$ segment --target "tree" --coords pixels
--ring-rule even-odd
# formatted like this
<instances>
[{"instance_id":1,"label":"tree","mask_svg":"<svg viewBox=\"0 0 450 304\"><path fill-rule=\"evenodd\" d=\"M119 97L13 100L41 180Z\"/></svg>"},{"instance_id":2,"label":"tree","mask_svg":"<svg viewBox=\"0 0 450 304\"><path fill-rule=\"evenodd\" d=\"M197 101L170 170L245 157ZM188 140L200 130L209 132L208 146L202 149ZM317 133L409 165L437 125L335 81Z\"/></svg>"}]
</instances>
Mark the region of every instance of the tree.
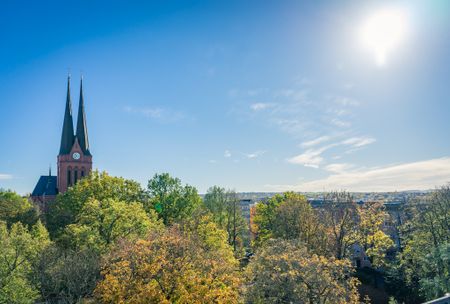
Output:
<instances>
[{"instance_id":1,"label":"tree","mask_svg":"<svg viewBox=\"0 0 450 304\"><path fill-rule=\"evenodd\" d=\"M394 244L392 240L382 229L384 220L388 217L384 209L384 204L377 202L367 202L363 205L357 207L359 220L358 225L358 243L364 248L374 267L381 267L386 266L386 254L388 250L394 247Z\"/></svg>"},{"instance_id":2,"label":"tree","mask_svg":"<svg viewBox=\"0 0 450 304\"><path fill-rule=\"evenodd\" d=\"M22 197L16 193L11 191L5 191L0 189L0 221L6 222L9 228L13 223L21 222L25 225L32 226L38 221L39 217L38 209L34 207L32 203L26 198Z\"/></svg>"},{"instance_id":3,"label":"tree","mask_svg":"<svg viewBox=\"0 0 450 304\"><path fill-rule=\"evenodd\" d=\"M228 202L229 197L226 189L218 186L213 186L208 189L204 197L204 205L206 209L210 211L213 215L214 220L221 228L226 227L226 218Z\"/></svg>"},{"instance_id":4,"label":"tree","mask_svg":"<svg viewBox=\"0 0 450 304\"><path fill-rule=\"evenodd\" d=\"M123 241L107 258L102 273L104 279L97 285L95 293L98 300L103 303L237 303L239 280L236 270L237 264L229 245L223 242L223 231L214 228L214 222L202 222L197 233L182 230L176 225L161 233L152 233L148 238L134 242Z\"/></svg>"},{"instance_id":5,"label":"tree","mask_svg":"<svg viewBox=\"0 0 450 304\"><path fill-rule=\"evenodd\" d=\"M319 210L321 219L325 225L329 241L329 246L337 259L344 259L349 257L351 247L358 242L358 237L357 233L359 220L357 206L350 193L346 192L332 192L325 195L323 206Z\"/></svg>"},{"instance_id":6,"label":"tree","mask_svg":"<svg viewBox=\"0 0 450 304\"><path fill-rule=\"evenodd\" d=\"M273 233L276 216L277 209L280 204L291 196L295 196L296 194L292 192L287 192L281 195L277 194L265 202L259 202L256 206L256 211L254 219L255 230L256 234L256 239L255 241L256 245L260 245L269 239L273 237Z\"/></svg>"},{"instance_id":7,"label":"tree","mask_svg":"<svg viewBox=\"0 0 450 304\"><path fill-rule=\"evenodd\" d=\"M91 297L97 282L100 278L100 257L96 251L89 249L85 249L78 251L70 249L66 249L56 246L48 246L40 255L34 270L34 277L37 283L40 287L40 292L42 299L49 303L77 303L84 298Z\"/></svg>"},{"instance_id":8,"label":"tree","mask_svg":"<svg viewBox=\"0 0 450 304\"><path fill-rule=\"evenodd\" d=\"M305 244L310 251L323 255L327 254L327 241L325 231L316 214L312 207L303 195L293 194L289 194L281 204L276 209L275 214L275 218L273 221L273 231L272 233L275 238L281 238L287 240L297 239Z\"/></svg>"},{"instance_id":9,"label":"tree","mask_svg":"<svg viewBox=\"0 0 450 304\"><path fill-rule=\"evenodd\" d=\"M148 204L146 204L146 210L156 210L159 215L163 220L164 224L169 225L179 221L190 216L195 209L201 205L201 199L194 187L188 185L182 186L180 179L171 177L167 172L162 174L156 174L148 183L148 194L150 198Z\"/></svg>"},{"instance_id":10,"label":"tree","mask_svg":"<svg viewBox=\"0 0 450 304\"><path fill-rule=\"evenodd\" d=\"M94 199L89 199L81 209L74 223L67 226L64 233L61 238L61 242L66 244L70 247L80 249L92 248L100 252L104 252L119 239L124 238L133 238L144 237L149 231L162 228L162 224L157 218L156 213L153 211L146 213L141 203L135 202L128 203L111 199L105 199L101 201Z\"/></svg>"},{"instance_id":11,"label":"tree","mask_svg":"<svg viewBox=\"0 0 450 304\"><path fill-rule=\"evenodd\" d=\"M329 259L325 257L309 253L304 245L297 240L270 239L257 253L255 259L251 261L248 267L249 284L246 293L246 303L319 303L325 304L338 303L358 303L357 279L351 277L353 269L350 263L346 260L338 260L333 257Z\"/></svg>"},{"instance_id":12,"label":"tree","mask_svg":"<svg viewBox=\"0 0 450 304\"><path fill-rule=\"evenodd\" d=\"M410 288L404 293L397 296L401 299L418 291L422 299L416 299L419 301L430 300L441 296L450 289L449 274L450 266L449 262L450 236L450 185L439 188L426 198L419 201L410 201L408 207L405 211L406 217L406 221L401 228L401 232L403 247L393 268L390 273L390 280L398 285L402 284Z\"/></svg>"},{"instance_id":13,"label":"tree","mask_svg":"<svg viewBox=\"0 0 450 304\"><path fill-rule=\"evenodd\" d=\"M256 214L254 220L256 227L257 235L256 244L259 246L263 244L270 238L279 238L287 240L297 239L305 243L308 249L320 254L326 254L328 250L325 229L323 225L320 221L315 211L303 195L292 192L287 192L281 195L276 195L265 202L258 203L256 209Z\"/></svg>"},{"instance_id":14,"label":"tree","mask_svg":"<svg viewBox=\"0 0 450 304\"><path fill-rule=\"evenodd\" d=\"M242 251L245 235L248 230L248 225L243 216L239 200L237 194L233 191L224 189L217 186L215 186L208 189L204 199L204 204L207 210L208 210L212 213L214 221L218 224L218 226L226 231L228 236L228 243L232 246L235 253Z\"/></svg>"},{"instance_id":15,"label":"tree","mask_svg":"<svg viewBox=\"0 0 450 304\"><path fill-rule=\"evenodd\" d=\"M139 183L119 177L110 176L105 172L92 171L89 175L78 181L75 185L71 187L63 194L58 195L54 204L51 204L47 216L47 225L52 236L56 236L62 233L66 226L75 222L77 217L87 202L93 199L100 201L104 201L110 199L127 203L136 202L144 202L146 197L144 192Z\"/></svg>"},{"instance_id":16,"label":"tree","mask_svg":"<svg viewBox=\"0 0 450 304\"><path fill-rule=\"evenodd\" d=\"M34 283L32 279L32 269L37 257L50 243L47 231L43 225L38 221L30 230L20 223L14 223L9 230L5 222L0 222L0 303L32 303L39 298L38 287Z\"/></svg>"}]
</instances>

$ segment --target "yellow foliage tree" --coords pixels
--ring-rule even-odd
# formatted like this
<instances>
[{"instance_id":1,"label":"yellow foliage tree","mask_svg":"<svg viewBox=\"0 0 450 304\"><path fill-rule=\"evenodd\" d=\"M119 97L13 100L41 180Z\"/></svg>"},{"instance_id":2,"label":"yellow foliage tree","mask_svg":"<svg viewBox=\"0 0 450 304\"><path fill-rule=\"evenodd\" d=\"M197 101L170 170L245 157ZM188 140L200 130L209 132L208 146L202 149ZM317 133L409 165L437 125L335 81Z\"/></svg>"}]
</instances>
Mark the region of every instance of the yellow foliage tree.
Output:
<instances>
[{"instance_id":1,"label":"yellow foliage tree","mask_svg":"<svg viewBox=\"0 0 450 304\"><path fill-rule=\"evenodd\" d=\"M248 271L249 281L246 297L246 303L305 303L312 304L319 303L324 304L359 303L357 288L358 280L351 277L353 269L349 261L330 258L309 253L304 244L296 240L271 239L266 244L257 254L255 260L249 263Z\"/></svg>"},{"instance_id":2,"label":"yellow foliage tree","mask_svg":"<svg viewBox=\"0 0 450 304\"><path fill-rule=\"evenodd\" d=\"M226 242L225 233L210 222L198 225L198 231L184 231L177 226L172 227L161 233L153 233L147 238L133 243L126 241L121 242L116 249L107 256L105 266L102 272L104 278L97 286L95 293L97 299L102 303L128 303L132 304L143 303L237 303L239 299L238 289L240 281L237 271L237 262L234 258L232 249Z\"/></svg>"}]
</instances>

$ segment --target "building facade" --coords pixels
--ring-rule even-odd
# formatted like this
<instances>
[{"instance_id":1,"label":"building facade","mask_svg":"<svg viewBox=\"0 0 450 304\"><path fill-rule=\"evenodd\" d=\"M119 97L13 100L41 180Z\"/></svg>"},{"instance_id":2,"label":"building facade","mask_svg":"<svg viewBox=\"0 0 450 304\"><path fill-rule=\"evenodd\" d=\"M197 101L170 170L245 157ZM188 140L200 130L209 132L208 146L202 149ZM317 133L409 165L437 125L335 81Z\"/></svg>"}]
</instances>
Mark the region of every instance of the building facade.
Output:
<instances>
[{"instance_id":1,"label":"building facade","mask_svg":"<svg viewBox=\"0 0 450 304\"><path fill-rule=\"evenodd\" d=\"M48 176L41 176L38 181L31 195L31 199L40 206L41 210L46 211L48 202L53 201L58 193L63 193L80 179L89 174L92 169L92 155L90 151L84 103L83 88L83 81L81 78L76 130L74 131L70 85L70 76L68 76L67 93L61 140L59 153L57 157L57 175L52 177L50 169Z\"/></svg>"}]
</instances>

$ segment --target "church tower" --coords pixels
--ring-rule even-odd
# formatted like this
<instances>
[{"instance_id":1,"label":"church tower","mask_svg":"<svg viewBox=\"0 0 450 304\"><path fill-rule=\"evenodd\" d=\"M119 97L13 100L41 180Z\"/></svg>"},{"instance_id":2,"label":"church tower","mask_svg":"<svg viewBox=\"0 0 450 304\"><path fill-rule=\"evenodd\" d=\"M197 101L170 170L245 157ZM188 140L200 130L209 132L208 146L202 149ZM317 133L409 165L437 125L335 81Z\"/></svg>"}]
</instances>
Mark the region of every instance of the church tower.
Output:
<instances>
[{"instance_id":1,"label":"church tower","mask_svg":"<svg viewBox=\"0 0 450 304\"><path fill-rule=\"evenodd\" d=\"M81 78L80 95L76 131L74 132L70 86L70 75L67 84L67 92L65 109L61 140L59 153L57 157L57 176L52 176L50 169L48 175L41 176L38 181L30 197L40 208L43 212L47 212L48 203L54 201L58 193L64 193L67 189L89 173L92 169L92 156L89 149L89 145L84 104L83 87Z\"/></svg>"},{"instance_id":2,"label":"church tower","mask_svg":"<svg viewBox=\"0 0 450 304\"><path fill-rule=\"evenodd\" d=\"M64 193L68 188L76 183L80 179L87 175L92 169L92 156L89 149L89 145L85 110L84 106L83 85L81 78L80 93L77 122L76 133L74 134L71 99L70 92L70 75L68 78L66 103L59 155L57 157L57 166L58 170L57 175L57 187L59 193Z\"/></svg>"}]
</instances>

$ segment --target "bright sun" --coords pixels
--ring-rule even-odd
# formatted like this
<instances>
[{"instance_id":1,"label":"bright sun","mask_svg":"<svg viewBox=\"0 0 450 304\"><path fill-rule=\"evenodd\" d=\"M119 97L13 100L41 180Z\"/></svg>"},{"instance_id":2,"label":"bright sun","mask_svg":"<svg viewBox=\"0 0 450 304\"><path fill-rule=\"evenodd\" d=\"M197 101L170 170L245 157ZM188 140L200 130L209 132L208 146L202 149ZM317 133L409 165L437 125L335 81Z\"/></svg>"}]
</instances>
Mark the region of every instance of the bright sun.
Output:
<instances>
[{"instance_id":1,"label":"bright sun","mask_svg":"<svg viewBox=\"0 0 450 304\"><path fill-rule=\"evenodd\" d=\"M381 10L376 12L367 19L363 25L360 33L363 44L367 48L374 54L376 63L377 65L382 66L386 64L386 58L405 38L407 27L407 17L405 12L399 9L392 8Z\"/></svg>"}]
</instances>

